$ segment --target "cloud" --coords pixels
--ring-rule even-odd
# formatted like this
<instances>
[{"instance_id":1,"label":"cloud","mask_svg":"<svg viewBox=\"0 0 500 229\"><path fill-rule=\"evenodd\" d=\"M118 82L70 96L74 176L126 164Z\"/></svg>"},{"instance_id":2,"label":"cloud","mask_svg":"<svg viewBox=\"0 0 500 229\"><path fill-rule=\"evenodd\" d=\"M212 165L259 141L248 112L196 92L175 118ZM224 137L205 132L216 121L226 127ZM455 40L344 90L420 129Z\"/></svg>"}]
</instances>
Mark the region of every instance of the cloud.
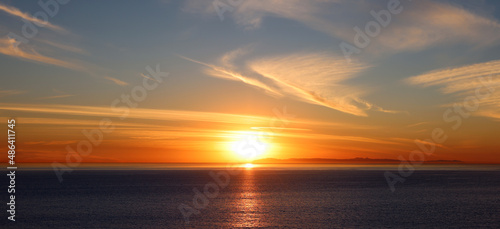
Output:
<instances>
[{"instance_id":1,"label":"cloud","mask_svg":"<svg viewBox=\"0 0 500 229\"><path fill-rule=\"evenodd\" d=\"M240 57L251 52L253 48L253 45L246 45L248 46L241 47L234 50L228 52L223 55L220 59L221 64L226 67L230 68L234 68L234 61Z\"/></svg>"},{"instance_id":2,"label":"cloud","mask_svg":"<svg viewBox=\"0 0 500 229\"><path fill-rule=\"evenodd\" d=\"M442 69L436 70L416 76L411 77L405 80L408 83L414 85L419 85L424 87L435 86L441 86L441 91L446 94L447 94L474 89L479 85L478 77L483 77L491 75L500 75L500 60L494 60L492 61L459 67Z\"/></svg>"},{"instance_id":3,"label":"cloud","mask_svg":"<svg viewBox=\"0 0 500 229\"><path fill-rule=\"evenodd\" d=\"M129 85L128 83L112 77L106 76L105 75L104 79L111 81L116 84L121 86L125 86Z\"/></svg>"},{"instance_id":4,"label":"cloud","mask_svg":"<svg viewBox=\"0 0 500 229\"><path fill-rule=\"evenodd\" d=\"M343 15L342 11L347 10L352 11L347 7L351 7L352 3L347 3L345 7L338 4L342 0L310 0L306 1L300 0L258 0L256 1L245 1L241 6L237 7L235 12L232 14L236 23L243 26L247 29L255 29L260 27L265 18L276 17L283 18L296 21L314 30L324 33L333 37L340 37L348 28L344 24L339 22L346 20L334 15Z\"/></svg>"},{"instance_id":5,"label":"cloud","mask_svg":"<svg viewBox=\"0 0 500 229\"><path fill-rule=\"evenodd\" d=\"M41 40L41 42L45 43L52 46L60 49L63 50L67 51L84 55L88 55L89 53L86 51L80 48L68 45L58 43L46 40Z\"/></svg>"},{"instance_id":6,"label":"cloud","mask_svg":"<svg viewBox=\"0 0 500 229\"><path fill-rule=\"evenodd\" d=\"M398 141L384 140L378 139L358 136L336 135L328 134L324 134L306 133L308 134L300 133L280 133L279 135L286 137L299 138L305 138L319 140L340 141L347 141L364 142L377 144L394 145L404 145L404 143L396 142Z\"/></svg>"},{"instance_id":7,"label":"cloud","mask_svg":"<svg viewBox=\"0 0 500 229\"><path fill-rule=\"evenodd\" d=\"M480 107L478 111L474 113L483 116L495 118L500 120L500 93L494 91L499 91L500 83L500 60L494 60L492 61L458 67L436 70L406 79L405 82L412 85L416 85L424 87L439 87L441 92L444 94L449 94L453 95L457 98L457 102L462 103L467 96L472 96L477 97L478 91L481 95L488 94L488 91L492 92L490 96L478 99Z\"/></svg>"},{"instance_id":8,"label":"cloud","mask_svg":"<svg viewBox=\"0 0 500 229\"><path fill-rule=\"evenodd\" d=\"M28 117L18 117L18 120L24 124L39 125L47 125L54 129L59 128L63 128L66 130L73 128L77 130L81 130L83 128L88 128L92 127L99 128L100 124L99 121L86 119L78 119L74 117L68 118L50 118ZM116 129L130 129L149 128L147 129L163 128L164 130L165 125L159 125L143 123L137 123L118 121L112 122ZM0 117L6 119L9 117ZM59 114L55 112L51 114Z\"/></svg>"},{"instance_id":9,"label":"cloud","mask_svg":"<svg viewBox=\"0 0 500 229\"><path fill-rule=\"evenodd\" d=\"M42 118L36 117L38 118L26 117L18 117L19 121L25 124L45 125L49 125L53 126L57 125L70 126L88 126L97 125L99 124L94 121L78 119L69 119L47 118ZM3 118L8 118L6 117L0 117Z\"/></svg>"},{"instance_id":10,"label":"cloud","mask_svg":"<svg viewBox=\"0 0 500 229\"><path fill-rule=\"evenodd\" d=\"M37 99L39 100L53 99L62 98L71 97L75 95L67 94L63 94L65 95L59 95L51 96L41 97Z\"/></svg>"},{"instance_id":11,"label":"cloud","mask_svg":"<svg viewBox=\"0 0 500 229\"><path fill-rule=\"evenodd\" d=\"M420 122L416 123L410 124L406 126L407 128L411 128L419 126L428 124L430 122Z\"/></svg>"},{"instance_id":12,"label":"cloud","mask_svg":"<svg viewBox=\"0 0 500 229\"><path fill-rule=\"evenodd\" d=\"M79 71L88 71L88 67L82 67L83 62L72 59L57 57L50 57L40 53L52 53L69 52L84 55L88 55L89 53L81 48L66 44L62 44L54 41L56 36L64 36L64 41L75 37L63 28L40 19L27 13L22 12L17 8L0 3L0 13L4 13L22 20L24 22L30 22L35 24L35 26L47 28L49 30L38 30L39 36L27 38L30 42L18 40L14 37L8 36L0 37L0 53L9 56L32 62L52 65ZM0 32L5 32L6 34L13 30L12 26L0 26Z\"/></svg>"},{"instance_id":13,"label":"cloud","mask_svg":"<svg viewBox=\"0 0 500 229\"><path fill-rule=\"evenodd\" d=\"M16 90L0 90L0 97L15 95L22 94L26 93L26 91Z\"/></svg>"},{"instance_id":14,"label":"cloud","mask_svg":"<svg viewBox=\"0 0 500 229\"><path fill-rule=\"evenodd\" d=\"M43 118L37 118L42 114L66 115L75 116L82 116L119 118L123 115L123 111L114 112L110 107L100 106L84 106L68 105L46 104L26 104L0 103L0 110L5 110L13 112L27 112L36 114L36 118L23 117L23 115L18 115L23 123L61 125L93 125L97 124L86 119L65 119ZM211 112L174 110L136 108L130 110L127 119L134 120L178 121L190 121L199 122L237 124L242 126L242 123L252 126L273 126L275 121L272 117ZM323 128L327 127L335 129L343 128L348 129L372 129L378 127L341 122L337 123L294 118L289 120L290 124L297 128L315 126ZM123 123L123 125L140 127L145 125L150 126L146 124ZM279 111L287 115L288 111ZM117 125L122 122L113 122Z\"/></svg>"},{"instance_id":15,"label":"cloud","mask_svg":"<svg viewBox=\"0 0 500 229\"><path fill-rule=\"evenodd\" d=\"M371 44L366 49L372 53L388 53L407 51L419 51L438 44L444 44L448 45L460 43L465 43L474 45L487 46L492 44L500 39L500 23L492 17L472 12L460 6L437 1L424 0L420 1L401 1L402 12L396 15L392 14L389 26L381 28L382 32L377 36L371 39ZM233 12L226 11L224 15L233 18L235 23L247 29L258 29L267 18L283 18L298 22L309 28L353 44L353 40L356 33L353 29L357 25L362 31L367 23L375 20L370 14L371 10L378 12L387 8L386 1L351 1L329 0L254 0L250 1L243 1L241 5L234 7ZM185 7L190 11L204 14L217 15L211 2L197 1L188 1Z\"/></svg>"},{"instance_id":16,"label":"cloud","mask_svg":"<svg viewBox=\"0 0 500 229\"><path fill-rule=\"evenodd\" d=\"M386 110L360 98L360 96L366 93L366 90L358 87L349 86L343 82L354 77L369 66L358 63L348 63L344 58L315 52L308 52L285 55L275 57L261 58L256 60L246 61L242 62L243 67L234 65L234 61L243 55L248 53L250 49L246 48L241 48L225 53L219 60L222 66L218 66L191 59L186 57L181 57L185 59L202 65L208 67L204 72L211 76L231 80L236 80L252 86L257 87L275 96L283 96L287 95L297 100L330 108L343 112L359 116L367 116L365 111L370 110L389 113L399 113L399 111Z\"/></svg>"},{"instance_id":17,"label":"cloud","mask_svg":"<svg viewBox=\"0 0 500 229\"><path fill-rule=\"evenodd\" d=\"M57 95L41 97L38 98L38 100L55 99L59 98L63 98L75 96L76 95L69 94L65 92L64 92L56 89L52 89L53 92L57 94Z\"/></svg>"},{"instance_id":18,"label":"cloud","mask_svg":"<svg viewBox=\"0 0 500 229\"><path fill-rule=\"evenodd\" d=\"M298 99L309 103L323 106L347 113L359 116L367 116L365 111L371 109L382 112L397 113L397 111L389 111L366 101L360 98L367 90L362 88L348 85L345 81L355 77L358 73L370 67L364 64L347 62L344 58L320 53L299 53L295 54L260 59L249 63L250 68L261 75L273 80L279 84L284 91Z\"/></svg>"},{"instance_id":19,"label":"cloud","mask_svg":"<svg viewBox=\"0 0 500 229\"><path fill-rule=\"evenodd\" d=\"M142 73L139 73L140 76L149 80L151 80L157 82L159 82L157 80Z\"/></svg>"},{"instance_id":20,"label":"cloud","mask_svg":"<svg viewBox=\"0 0 500 229\"><path fill-rule=\"evenodd\" d=\"M476 14L458 6L440 2L428 1L418 1L411 4L404 8L403 12L397 16L397 20L392 20L391 25L387 27L377 40L381 45L388 49L416 51L438 44L443 44L466 43L474 45L488 45L500 39L500 25L496 19L490 18Z\"/></svg>"},{"instance_id":21,"label":"cloud","mask_svg":"<svg viewBox=\"0 0 500 229\"><path fill-rule=\"evenodd\" d=\"M30 61L47 64L53 65L70 69L77 70L83 70L82 66L65 61L50 57L40 54L33 49L26 51L14 46L16 40L12 38L5 37L0 39L0 53L6 55L15 57Z\"/></svg>"},{"instance_id":22,"label":"cloud","mask_svg":"<svg viewBox=\"0 0 500 229\"><path fill-rule=\"evenodd\" d=\"M214 65L195 60L187 57L181 56L181 58L188 60L192 62L200 64L209 68L204 72L211 76L225 79L232 80L240 81L244 83L264 90L272 95L277 96L283 95L275 89L258 80L241 74L233 71L224 67Z\"/></svg>"},{"instance_id":23,"label":"cloud","mask_svg":"<svg viewBox=\"0 0 500 229\"><path fill-rule=\"evenodd\" d=\"M54 25L47 21L47 22L44 21L30 15L31 14L21 12L20 10L14 7L5 5L5 4L0 3L0 11L7 13L12 16L18 17L25 20L32 22L39 26L46 27L54 31L59 31L63 32L66 31L62 28L56 25Z\"/></svg>"},{"instance_id":24,"label":"cloud","mask_svg":"<svg viewBox=\"0 0 500 229\"><path fill-rule=\"evenodd\" d=\"M174 120L195 121L204 122L227 123L233 123L240 124L242 123L255 124L269 123L269 118L267 117L244 115L230 114L210 112L198 112L194 111L172 110L146 109L137 109L131 109L127 117L131 119L156 120ZM123 115L122 111L115 112L109 107L87 106L62 105L46 104L18 104L0 103L0 110L6 110L24 112L45 113L67 115L85 116L104 117L113 117L118 118Z\"/></svg>"},{"instance_id":25,"label":"cloud","mask_svg":"<svg viewBox=\"0 0 500 229\"><path fill-rule=\"evenodd\" d=\"M66 141L34 141L26 142L23 144L30 145L65 145L72 144L78 142L75 140L68 140Z\"/></svg>"},{"instance_id":26,"label":"cloud","mask_svg":"<svg viewBox=\"0 0 500 229\"><path fill-rule=\"evenodd\" d=\"M361 116L366 116L363 110L354 104L356 99L362 92L358 89L341 84L341 82L353 77L367 67L359 64L349 64L342 58L331 57L323 54L309 53L301 53L276 57L260 59L249 64L250 68L256 72L279 83L282 88L294 97L306 102L320 105L348 113Z\"/></svg>"},{"instance_id":27,"label":"cloud","mask_svg":"<svg viewBox=\"0 0 500 229\"><path fill-rule=\"evenodd\" d=\"M236 6L232 12L226 11L222 14L226 17L230 15L238 25L240 25L247 29L254 29L259 28L266 17L279 17L288 19L298 21L314 29L333 35L335 30L334 31L335 25L318 15L326 16L327 13L331 13L324 9L323 6L333 3L340 2L337 0L310 0L306 1L300 0L253 0L251 1L243 1L241 5ZM212 15L217 15L215 8L211 1L202 1L190 0L192 1L187 1L185 7L186 11L193 13L200 13Z\"/></svg>"}]
</instances>

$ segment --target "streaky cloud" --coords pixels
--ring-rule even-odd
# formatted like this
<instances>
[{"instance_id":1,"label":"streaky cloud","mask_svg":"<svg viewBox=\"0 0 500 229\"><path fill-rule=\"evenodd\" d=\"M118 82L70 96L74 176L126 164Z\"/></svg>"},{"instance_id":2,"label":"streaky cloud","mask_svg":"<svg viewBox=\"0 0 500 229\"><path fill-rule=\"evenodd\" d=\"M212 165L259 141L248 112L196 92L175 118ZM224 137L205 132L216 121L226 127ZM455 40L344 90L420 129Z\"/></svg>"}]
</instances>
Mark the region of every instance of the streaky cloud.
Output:
<instances>
[{"instance_id":1,"label":"streaky cloud","mask_svg":"<svg viewBox=\"0 0 500 229\"><path fill-rule=\"evenodd\" d=\"M370 66L359 63L348 63L344 58L323 54L325 53L299 53L288 55L260 59L253 61L249 64L250 68L261 75L275 81L287 92L298 99L309 103L323 106L347 113L359 116L367 116L366 111L371 109L377 111L392 113L399 113L396 111L389 111L368 102L359 97L366 93L366 89L347 85L345 81L354 77Z\"/></svg>"},{"instance_id":2,"label":"streaky cloud","mask_svg":"<svg viewBox=\"0 0 500 229\"><path fill-rule=\"evenodd\" d=\"M496 19L469 11L457 5L439 1L422 0L420 1L401 1L402 13L391 15L390 25L381 27L382 32L372 40L373 45L368 46L366 50L370 55L391 54L401 52L414 52L423 50L436 45L470 44L480 47L487 47L498 42L500 38L500 24ZM307 0L253 0L242 2L234 11L226 15L231 17L235 23L247 29L259 29L264 22L266 18L278 17L298 22L311 29L318 31L331 37L352 43L356 32L352 29L356 26L364 25L371 20L376 21L370 14L370 9L378 12L387 8L385 4L375 1ZM207 2L190 0L186 4L188 11L216 16L213 5ZM367 15L368 19L354 15Z\"/></svg>"},{"instance_id":3,"label":"streaky cloud","mask_svg":"<svg viewBox=\"0 0 500 229\"><path fill-rule=\"evenodd\" d=\"M117 85L122 86L126 86L130 84L128 83L123 81L116 78L111 77L107 76L105 76L104 79L108 80L116 84Z\"/></svg>"},{"instance_id":4,"label":"streaky cloud","mask_svg":"<svg viewBox=\"0 0 500 229\"><path fill-rule=\"evenodd\" d=\"M347 85L342 82L355 77L358 74L370 66L353 62L348 62L343 58L322 53L313 52L305 53L297 53L275 57L261 58L256 60L246 61L241 64L247 66L253 76L261 76L265 81L243 75L234 64L234 60L249 52L248 46L225 53L219 60L223 66L218 66L206 63L186 57L180 56L182 58L202 65L208 67L204 72L211 76L231 80L237 80L249 85L260 88L274 96L288 96L297 100L330 108L343 112L359 116L367 116L366 111L369 110L388 113L402 113L398 111L387 110L361 99L360 96L367 92L361 88Z\"/></svg>"},{"instance_id":5,"label":"streaky cloud","mask_svg":"<svg viewBox=\"0 0 500 229\"><path fill-rule=\"evenodd\" d=\"M26 93L26 91L18 90L0 90L0 97L9 96L22 94Z\"/></svg>"},{"instance_id":6,"label":"streaky cloud","mask_svg":"<svg viewBox=\"0 0 500 229\"><path fill-rule=\"evenodd\" d=\"M480 108L475 114L496 119L500 121L500 93L497 92L500 90L500 59L487 62L474 64L458 67L435 70L405 79L405 82L409 84L424 87L438 87L443 94L450 94L456 97L458 103L463 103L464 99L470 96L477 97L477 93L488 95L486 98L477 98ZM453 106L453 104L449 104L445 106Z\"/></svg>"},{"instance_id":7,"label":"streaky cloud","mask_svg":"<svg viewBox=\"0 0 500 229\"><path fill-rule=\"evenodd\" d=\"M43 27L46 27L54 31L56 31L65 32L65 31L62 27L52 24L48 21L46 22L35 17L27 13L25 13L14 7L5 5L6 4L0 3L0 11L2 11L12 16L18 17L25 20L35 23L38 25L43 25Z\"/></svg>"},{"instance_id":8,"label":"streaky cloud","mask_svg":"<svg viewBox=\"0 0 500 229\"><path fill-rule=\"evenodd\" d=\"M209 68L209 69L204 72L211 76L226 79L240 81L244 83L264 90L274 96L283 96L280 92L270 87L264 83L256 79L245 76L237 72L235 72L226 68L206 63L189 58L188 57L180 56L182 58L189 61L200 64Z\"/></svg>"},{"instance_id":9,"label":"streaky cloud","mask_svg":"<svg viewBox=\"0 0 500 229\"><path fill-rule=\"evenodd\" d=\"M75 96L76 95L67 94L63 94L65 95L59 95L51 96L41 97L37 99L39 100L43 100L52 99L63 98Z\"/></svg>"},{"instance_id":10,"label":"streaky cloud","mask_svg":"<svg viewBox=\"0 0 500 229\"><path fill-rule=\"evenodd\" d=\"M66 61L46 56L39 53L32 49L30 51L26 51L22 49L14 47L15 42L16 43L15 39L11 39L7 37L3 38L0 38L0 53L5 55L14 57L22 59L29 61L47 64L53 65L74 70L84 71L84 68L79 65Z\"/></svg>"}]
</instances>

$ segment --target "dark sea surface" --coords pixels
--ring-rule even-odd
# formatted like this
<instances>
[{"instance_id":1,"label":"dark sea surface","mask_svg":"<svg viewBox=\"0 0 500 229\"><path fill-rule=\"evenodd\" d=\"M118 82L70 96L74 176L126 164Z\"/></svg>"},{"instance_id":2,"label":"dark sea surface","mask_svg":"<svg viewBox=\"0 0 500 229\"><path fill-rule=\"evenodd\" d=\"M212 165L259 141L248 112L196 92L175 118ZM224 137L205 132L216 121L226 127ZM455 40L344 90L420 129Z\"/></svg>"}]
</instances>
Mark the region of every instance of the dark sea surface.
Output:
<instances>
[{"instance_id":1,"label":"dark sea surface","mask_svg":"<svg viewBox=\"0 0 500 229\"><path fill-rule=\"evenodd\" d=\"M60 183L52 170L17 171L16 184L16 222L7 221L6 204L8 197L6 187L8 177L2 180L3 216L0 228L236 228L241 227L308 228L500 228L500 169L484 170L420 170L409 176L403 184L397 184L395 192L391 192L381 169L323 169L317 170L299 169L243 169L236 175L230 175L227 187L221 188L208 173L225 171L220 169L133 170L79 170L64 175L64 182ZM188 206L195 210L195 203L200 213L191 215L187 224L178 206ZM195 189L203 193L206 185L209 196L193 200L196 195Z\"/></svg>"}]
</instances>

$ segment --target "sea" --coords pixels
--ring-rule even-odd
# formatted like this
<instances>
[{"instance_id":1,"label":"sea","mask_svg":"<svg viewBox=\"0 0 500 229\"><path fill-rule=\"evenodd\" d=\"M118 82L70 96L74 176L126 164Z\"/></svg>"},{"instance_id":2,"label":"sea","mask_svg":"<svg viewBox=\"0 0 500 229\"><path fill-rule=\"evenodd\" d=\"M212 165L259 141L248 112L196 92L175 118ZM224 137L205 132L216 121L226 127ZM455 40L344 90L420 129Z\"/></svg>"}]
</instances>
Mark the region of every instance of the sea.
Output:
<instances>
[{"instance_id":1,"label":"sea","mask_svg":"<svg viewBox=\"0 0 500 229\"><path fill-rule=\"evenodd\" d=\"M404 178L404 182L398 182L391 191L384 175L387 170L399 175L397 166L355 165L299 166L259 166L249 165L229 170L222 166L145 166L141 167L116 167L111 169L97 166L65 173L61 183L51 169L36 168L16 171L15 223L7 219L9 195L7 191L8 177L2 179L3 217L0 228L500 228L500 169L498 165L452 166L423 166Z\"/></svg>"}]
</instances>

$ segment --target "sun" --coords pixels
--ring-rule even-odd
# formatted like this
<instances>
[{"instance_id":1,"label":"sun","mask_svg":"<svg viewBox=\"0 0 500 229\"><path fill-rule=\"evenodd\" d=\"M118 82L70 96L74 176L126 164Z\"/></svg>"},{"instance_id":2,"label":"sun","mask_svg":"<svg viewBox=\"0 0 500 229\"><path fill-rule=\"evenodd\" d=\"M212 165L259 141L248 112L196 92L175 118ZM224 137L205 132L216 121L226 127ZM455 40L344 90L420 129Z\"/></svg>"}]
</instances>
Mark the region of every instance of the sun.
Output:
<instances>
[{"instance_id":1,"label":"sun","mask_svg":"<svg viewBox=\"0 0 500 229\"><path fill-rule=\"evenodd\" d=\"M243 167L247 169L251 169L255 167L255 165L251 163L247 163L242 166Z\"/></svg>"},{"instance_id":2,"label":"sun","mask_svg":"<svg viewBox=\"0 0 500 229\"><path fill-rule=\"evenodd\" d=\"M253 160L265 154L269 147L269 143L265 139L264 134L257 132L247 131L249 132L239 132L235 137L235 141L231 145L231 149L240 159L245 160Z\"/></svg>"}]
</instances>

